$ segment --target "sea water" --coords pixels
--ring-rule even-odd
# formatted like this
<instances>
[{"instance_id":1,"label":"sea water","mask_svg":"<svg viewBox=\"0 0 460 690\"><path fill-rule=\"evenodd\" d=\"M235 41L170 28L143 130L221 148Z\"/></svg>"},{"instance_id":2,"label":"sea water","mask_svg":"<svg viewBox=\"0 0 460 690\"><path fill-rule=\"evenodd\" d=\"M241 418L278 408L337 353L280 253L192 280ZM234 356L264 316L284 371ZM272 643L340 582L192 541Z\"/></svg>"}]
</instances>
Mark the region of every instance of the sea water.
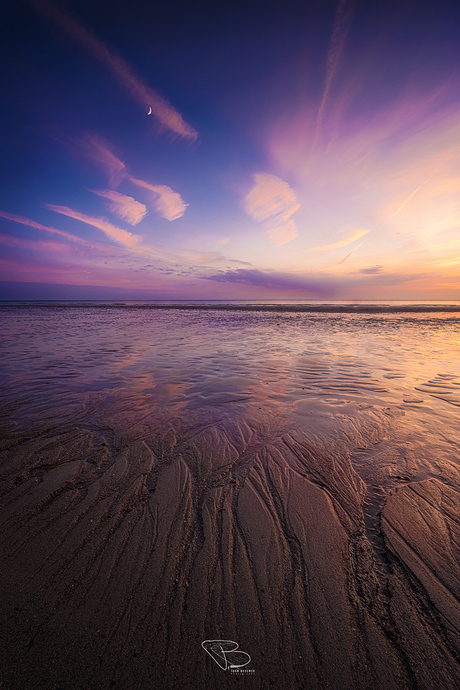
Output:
<instances>
[{"instance_id":1,"label":"sea water","mask_svg":"<svg viewBox=\"0 0 460 690\"><path fill-rule=\"evenodd\" d=\"M442 474L442 458L449 456L449 462L458 462L453 449L459 441L460 375L460 303L421 303L280 302L271 303L217 302L72 302L8 303L0 306L1 358L1 402L4 419L24 430L37 426L73 422L85 425L106 424L115 405L119 422L124 417L129 426L152 417L179 417L189 423L239 424L272 419L328 442L346 438L347 430L360 428L360 418L391 419L418 450L425 473Z\"/></svg>"},{"instance_id":2,"label":"sea water","mask_svg":"<svg viewBox=\"0 0 460 690\"><path fill-rule=\"evenodd\" d=\"M196 653L204 639L233 639L254 658L255 687L296 687L308 671L312 687L337 687L338 677L361 671L346 687L371 687L382 657L395 678L406 672L408 688L414 673L439 677L443 687L455 687L452 656L444 656L454 630L440 624L440 610L454 618L455 582L450 584L452 595L436 583L445 561L448 573L455 570L455 503L460 487L459 427L460 387L460 304L362 303L195 303L9 303L1 306L1 447L2 537L5 549L4 595L10 618L5 634L20 652L29 643L24 677L33 677L42 659L63 659L78 669L86 687L105 687L117 667L122 687L132 687L138 669L173 669L181 679L199 675L202 687L210 687L209 668ZM416 557L392 531L396 521L407 526ZM414 583L411 568L435 593L428 607L426 590ZM439 498L431 508L425 499L431 489ZM431 537L435 540L439 563L431 557ZM436 526L427 540L424 524ZM390 555L388 533L396 545Z\"/></svg>"}]
</instances>

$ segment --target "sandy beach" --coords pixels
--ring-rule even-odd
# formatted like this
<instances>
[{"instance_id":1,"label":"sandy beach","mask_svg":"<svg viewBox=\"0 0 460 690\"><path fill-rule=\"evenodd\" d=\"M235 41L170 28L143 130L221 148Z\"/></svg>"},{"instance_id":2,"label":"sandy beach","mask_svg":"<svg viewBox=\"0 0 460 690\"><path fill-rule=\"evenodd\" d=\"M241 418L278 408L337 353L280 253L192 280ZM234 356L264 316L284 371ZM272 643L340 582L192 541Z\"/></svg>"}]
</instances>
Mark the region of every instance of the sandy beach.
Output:
<instances>
[{"instance_id":1,"label":"sandy beach","mask_svg":"<svg viewBox=\"0 0 460 690\"><path fill-rule=\"evenodd\" d=\"M19 425L13 399L4 408L1 460L1 690L224 688L449 689L460 687L460 469L450 441L435 450L439 473L425 471L429 428L424 442L408 420L415 402L406 403L407 415L397 406L359 402L364 396L344 391L347 401L331 416L321 402L313 399L287 416L274 413L284 374L274 378L267 399L228 419L218 412L194 420L181 411L134 409L133 401L116 392L85 394L80 405L43 414L52 404L41 395L37 411ZM250 659L240 667L223 669L201 645L206 640L234 641ZM434 398L435 403L455 412L453 404ZM304 379L309 375L303 355Z\"/></svg>"},{"instance_id":2,"label":"sandy beach","mask_svg":"<svg viewBox=\"0 0 460 690\"><path fill-rule=\"evenodd\" d=\"M2 34L0 139L0 690L460 690L460 0L238 0L233 2L168 0L11 0L0 3Z\"/></svg>"}]
</instances>

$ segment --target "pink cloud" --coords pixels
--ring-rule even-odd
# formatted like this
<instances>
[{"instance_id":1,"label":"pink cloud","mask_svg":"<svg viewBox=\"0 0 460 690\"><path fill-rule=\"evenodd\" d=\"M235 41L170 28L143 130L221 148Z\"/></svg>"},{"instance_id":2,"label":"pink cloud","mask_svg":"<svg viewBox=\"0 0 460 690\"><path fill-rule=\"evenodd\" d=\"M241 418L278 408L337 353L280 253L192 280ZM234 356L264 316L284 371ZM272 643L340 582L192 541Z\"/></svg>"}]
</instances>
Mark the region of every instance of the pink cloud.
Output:
<instances>
[{"instance_id":1,"label":"pink cloud","mask_svg":"<svg viewBox=\"0 0 460 690\"><path fill-rule=\"evenodd\" d=\"M169 187L165 185L152 185L142 180L137 179L131 176L127 176L130 182L138 186L148 190L153 193L152 201L156 210L161 216L170 221L175 220L183 216L188 205L183 200L179 193L175 192Z\"/></svg>"},{"instance_id":2,"label":"pink cloud","mask_svg":"<svg viewBox=\"0 0 460 690\"><path fill-rule=\"evenodd\" d=\"M88 133L82 138L74 138L70 140L70 144L77 147L79 152L105 170L112 185L116 186L124 179L141 188L148 190L150 194L150 199L155 209L161 216L170 221L175 220L183 216L188 205L179 194L166 185L153 185L130 175L124 163L113 152L110 144L97 135ZM120 217L133 225L137 224L147 214L147 207L134 199L111 190L106 190L102 192L91 190L98 195L104 196L114 203L109 209Z\"/></svg>"},{"instance_id":3,"label":"pink cloud","mask_svg":"<svg viewBox=\"0 0 460 690\"><path fill-rule=\"evenodd\" d=\"M220 252L216 251L204 252L200 252L192 250L182 252L181 256L185 259L190 261L193 263L218 263L224 261L228 261L226 257Z\"/></svg>"},{"instance_id":4,"label":"pink cloud","mask_svg":"<svg viewBox=\"0 0 460 690\"><path fill-rule=\"evenodd\" d=\"M64 243L60 243L47 240L37 240L25 238L18 238L4 233L0 233L0 244L4 246L16 247L22 249L41 251L54 254L63 254L67 255L71 253L71 247Z\"/></svg>"},{"instance_id":5,"label":"pink cloud","mask_svg":"<svg viewBox=\"0 0 460 690\"><path fill-rule=\"evenodd\" d=\"M0 211L0 216L8 220L40 230L61 236L73 242L87 247L92 249L96 249L100 251L107 252L108 248L91 241L84 239L61 230L59 230L49 226L45 226L26 217L23 217L18 215Z\"/></svg>"},{"instance_id":6,"label":"pink cloud","mask_svg":"<svg viewBox=\"0 0 460 690\"><path fill-rule=\"evenodd\" d=\"M244 207L249 216L260 223L264 221L270 241L279 246L288 242L298 236L295 224L290 216L300 208L295 194L288 184L280 178L270 174L258 173L253 175L255 182L254 186L244 199Z\"/></svg>"},{"instance_id":7,"label":"pink cloud","mask_svg":"<svg viewBox=\"0 0 460 690\"><path fill-rule=\"evenodd\" d=\"M33 258L22 260L8 260L0 259L0 267L2 280L21 281L54 282L58 282L62 280L62 276L69 273L69 270L61 267L49 261L45 263L40 259ZM77 267L74 272L83 273L81 267Z\"/></svg>"},{"instance_id":8,"label":"pink cloud","mask_svg":"<svg viewBox=\"0 0 460 690\"><path fill-rule=\"evenodd\" d=\"M245 198L244 203L246 212L255 220L259 221L263 221L275 216L286 219L301 207L297 203L297 199L295 194L288 184L278 177L269 174L259 173L253 175L256 184Z\"/></svg>"},{"instance_id":9,"label":"pink cloud","mask_svg":"<svg viewBox=\"0 0 460 690\"><path fill-rule=\"evenodd\" d=\"M109 200L108 208L113 213L132 225L136 225L144 218L147 213L147 209L145 205L139 202L132 197L124 195L113 190L89 190L94 193L108 200Z\"/></svg>"},{"instance_id":10,"label":"pink cloud","mask_svg":"<svg viewBox=\"0 0 460 690\"><path fill-rule=\"evenodd\" d=\"M126 173L126 166L114 153L110 144L101 137L95 134L89 133L85 133L84 137L73 137L67 140L72 149L76 149L78 153L83 155L105 171L111 185L118 185Z\"/></svg>"},{"instance_id":11,"label":"pink cloud","mask_svg":"<svg viewBox=\"0 0 460 690\"><path fill-rule=\"evenodd\" d=\"M92 217L67 207L44 204L47 208L55 212L74 219L101 230L109 237L133 252L138 256L142 256L163 261L176 261L177 257L159 248L152 246L143 245L141 237L118 227L109 222L106 218Z\"/></svg>"},{"instance_id":12,"label":"pink cloud","mask_svg":"<svg viewBox=\"0 0 460 690\"><path fill-rule=\"evenodd\" d=\"M139 243L139 237L127 231L113 225L104 218L97 218L91 217L74 210L67 207L45 204L46 207L55 212L75 219L99 229L111 238L128 248L137 250Z\"/></svg>"},{"instance_id":13,"label":"pink cloud","mask_svg":"<svg viewBox=\"0 0 460 690\"><path fill-rule=\"evenodd\" d=\"M152 113L163 128L167 128L177 136L194 140L198 138L198 133L187 123L176 109L163 97L146 85L142 81L122 58L109 50L105 44L82 26L71 16L63 12L50 2L43 0L31 0L32 5L40 12L60 26L83 45L94 57L109 68L117 80L128 92L133 99L142 106L146 113Z\"/></svg>"},{"instance_id":14,"label":"pink cloud","mask_svg":"<svg viewBox=\"0 0 460 690\"><path fill-rule=\"evenodd\" d=\"M310 252L315 251L331 250L343 247L348 245L366 235L370 231L363 229L344 229L337 232L349 234L344 239L334 243L318 247L313 249L305 250Z\"/></svg>"},{"instance_id":15,"label":"pink cloud","mask_svg":"<svg viewBox=\"0 0 460 690\"><path fill-rule=\"evenodd\" d=\"M38 223L28 218L13 214L2 211L0 211L0 216L8 220L32 227L33 228L46 231L47 232L60 235L69 239L73 241L85 244L88 242L80 238L60 230L47 226Z\"/></svg>"},{"instance_id":16,"label":"pink cloud","mask_svg":"<svg viewBox=\"0 0 460 690\"><path fill-rule=\"evenodd\" d=\"M295 223L292 219L288 219L283 225L268 229L267 233L271 242L276 246L280 246L289 242L298 236L298 234Z\"/></svg>"}]
</instances>

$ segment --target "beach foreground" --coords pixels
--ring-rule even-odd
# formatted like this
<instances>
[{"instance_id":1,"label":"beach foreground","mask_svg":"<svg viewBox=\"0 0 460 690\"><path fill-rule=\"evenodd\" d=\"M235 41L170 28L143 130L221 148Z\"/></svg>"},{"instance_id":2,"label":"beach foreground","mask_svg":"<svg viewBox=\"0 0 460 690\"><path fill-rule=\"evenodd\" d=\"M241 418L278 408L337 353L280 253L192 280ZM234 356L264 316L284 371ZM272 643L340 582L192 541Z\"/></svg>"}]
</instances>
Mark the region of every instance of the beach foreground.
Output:
<instances>
[{"instance_id":1,"label":"beach foreground","mask_svg":"<svg viewBox=\"0 0 460 690\"><path fill-rule=\"evenodd\" d=\"M12 398L6 406L2 438L0 535L2 546L1 591L1 689L196 688L456 688L460 686L460 471L448 424L456 399L444 391L444 412L420 433L413 419L433 419L433 409L422 410L406 393L405 411L367 381L365 394L354 370L355 393L337 375L325 377L336 386L334 401L312 395L299 406L279 388L287 375L266 377L269 392L262 401L262 385L239 408L235 386L225 408L214 401L215 412L192 416L179 406L135 406L133 397L103 390L72 399L60 410L43 397L29 403L28 416L19 418ZM201 645L206 640L228 640L240 645L239 668L222 668ZM317 356L301 354L304 383L322 368ZM442 422L444 431L435 440L433 429ZM188 398L182 389L176 399Z\"/></svg>"}]
</instances>

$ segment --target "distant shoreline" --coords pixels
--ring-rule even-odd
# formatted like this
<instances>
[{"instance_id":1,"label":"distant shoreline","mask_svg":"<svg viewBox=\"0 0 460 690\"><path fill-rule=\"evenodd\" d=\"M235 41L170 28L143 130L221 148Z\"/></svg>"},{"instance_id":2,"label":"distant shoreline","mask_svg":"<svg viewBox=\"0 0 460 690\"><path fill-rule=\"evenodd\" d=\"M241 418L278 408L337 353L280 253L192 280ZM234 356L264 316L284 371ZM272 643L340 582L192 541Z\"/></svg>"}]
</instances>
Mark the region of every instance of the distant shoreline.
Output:
<instances>
[{"instance_id":1,"label":"distant shoreline","mask_svg":"<svg viewBox=\"0 0 460 690\"><path fill-rule=\"evenodd\" d=\"M263 304L250 303L246 304L219 303L215 304L209 303L202 304L186 303L169 303L129 304L129 302L109 302L91 301L85 302L77 301L73 303L69 301L8 301L0 305L0 309L28 309L32 308L47 309L61 309L65 308L80 309L119 309L142 310L169 310L196 311L231 311L254 312L295 313L354 314L358 314L443 313L460 314L460 304L405 304L401 305L391 304L378 305L366 303L344 304Z\"/></svg>"}]
</instances>

